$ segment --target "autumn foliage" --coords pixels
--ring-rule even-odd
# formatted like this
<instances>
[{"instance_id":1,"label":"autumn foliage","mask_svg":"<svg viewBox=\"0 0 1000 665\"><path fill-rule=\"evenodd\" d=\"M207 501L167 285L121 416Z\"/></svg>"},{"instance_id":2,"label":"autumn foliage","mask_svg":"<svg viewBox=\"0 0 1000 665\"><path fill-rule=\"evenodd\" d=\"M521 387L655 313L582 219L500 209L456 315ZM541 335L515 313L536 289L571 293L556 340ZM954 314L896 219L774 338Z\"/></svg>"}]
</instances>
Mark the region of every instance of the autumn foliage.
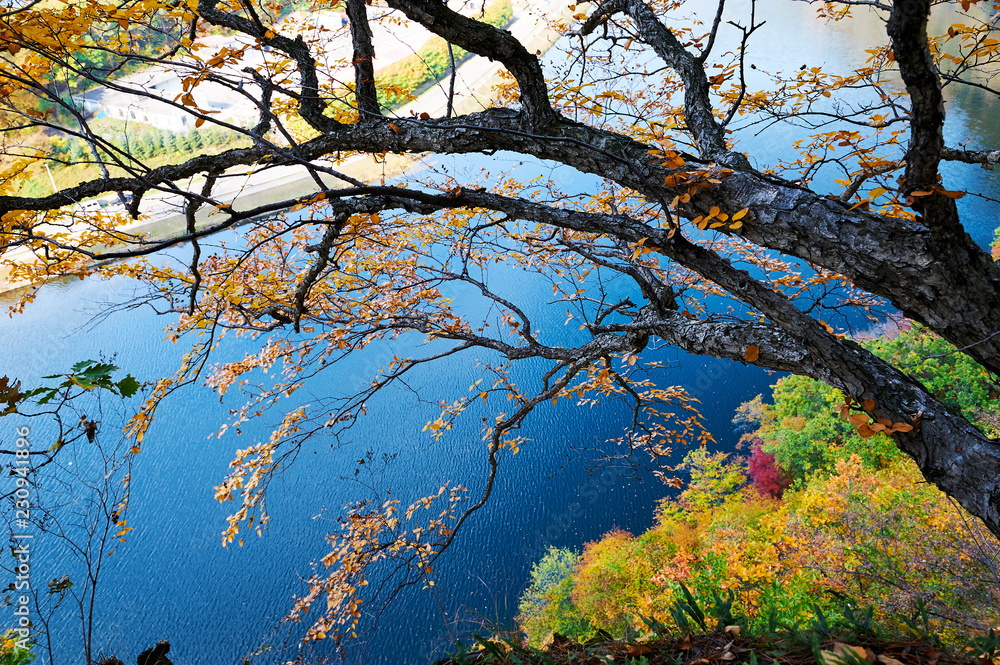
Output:
<instances>
[{"instance_id":1,"label":"autumn foliage","mask_svg":"<svg viewBox=\"0 0 1000 665\"><path fill-rule=\"evenodd\" d=\"M619 530L585 547L581 556L557 549L536 566L545 571L552 557L575 562L571 569L563 565L564 576L549 580L536 579L527 594L548 599L548 604L521 604L520 624L534 644L542 644L555 632L583 640L602 629L622 637L630 631L644 632L649 618L674 626L673 607L682 596L679 584L684 583L702 604L711 605L715 594L733 594L735 605L758 629L774 621L787 624L809 622L818 605L827 617L842 617L847 606L857 611L873 605L880 625L905 635L906 621L921 603L930 609L936 631L954 639L985 633L1000 623L997 569L1000 543L939 491L923 483L911 462L899 460L880 470L867 469L857 457L837 461L830 475L818 476L780 501L763 496L753 487L716 498L721 502L708 509L691 508L683 492L677 500L664 501L655 527L637 537ZM707 465L722 463L723 455L706 457Z\"/></svg>"},{"instance_id":2,"label":"autumn foliage","mask_svg":"<svg viewBox=\"0 0 1000 665\"><path fill-rule=\"evenodd\" d=\"M549 603L521 603L520 624L534 644L544 643L552 632L583 639L602 629L620 636L645 629L649 617L671 626L682 583L704 604L732 592L737 607L757 628L776 621L788 624L808 621L818 606L825 615L835 617L872 606L881 625L905 634L907 620L925 606L939 634L957 640L984 633L1000 625L1000 542L943 493L923 481L915 465L876 435L864 437L839 412L843 398L821 383L788 376L775 385L772 405L757 399L742 406L736 420L756 427L743 438L752 446L747 460L695 450L681 466L691 477L683 492L660 503L655 526L637 537L619 530L585 546L581 554L555 549L535 567L537 571L552 570L551 561L559 559L561 574L535 575L525 598L547 598ZM912 371L987 428L995 420L990 378L974 365L967 364L924 328L903 324L894 337L865 342L897 361L915 363Z\"/></svg>"},{"instance_id":3,"label":"autumn foliage","mask_svg":"<svg viewBox=\"0 0 1000 665\"><path fill-rule=\"evenodd\" d=\"M777 464L774 455L763 451L759 441L755 441L753 451L748 460L747 473L754 487L763 495L778 499L782 497L783 492L788 488L791 482L785 475L783 471Z\"/></svg>"}]
</instances>

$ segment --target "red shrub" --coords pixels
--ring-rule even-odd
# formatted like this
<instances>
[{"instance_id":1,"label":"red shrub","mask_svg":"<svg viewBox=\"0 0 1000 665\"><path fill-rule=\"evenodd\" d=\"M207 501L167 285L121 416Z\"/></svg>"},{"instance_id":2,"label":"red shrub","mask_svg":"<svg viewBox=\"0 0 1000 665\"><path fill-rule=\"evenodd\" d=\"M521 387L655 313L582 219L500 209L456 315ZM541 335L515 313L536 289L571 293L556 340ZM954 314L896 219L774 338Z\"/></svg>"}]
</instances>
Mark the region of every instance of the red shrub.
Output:
<instances>
[{"instance_id":1,"label":"red shrub","mask_svg":"<svg viewBox=\"0 0 1000 665\"><path fill-rule=\"evenodd\" d=\"M781 498L784 491L789 487L791 482L780 466L776 464L774 454L762 452L759 439L754 441L753 452L749 459L748 472L753 485L761 495Z\"/></svg>"}]
</instances>

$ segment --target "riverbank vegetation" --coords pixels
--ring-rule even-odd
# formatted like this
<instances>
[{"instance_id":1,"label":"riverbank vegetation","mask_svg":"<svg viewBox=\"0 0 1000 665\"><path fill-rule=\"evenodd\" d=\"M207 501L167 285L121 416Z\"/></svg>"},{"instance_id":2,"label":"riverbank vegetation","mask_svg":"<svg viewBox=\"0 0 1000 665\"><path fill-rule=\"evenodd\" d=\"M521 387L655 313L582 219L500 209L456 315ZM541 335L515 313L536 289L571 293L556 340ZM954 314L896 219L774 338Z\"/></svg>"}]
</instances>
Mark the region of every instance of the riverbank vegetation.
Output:
<instances>
[{"instance_id":1,"label":"riverbank vegetation","mask_svg":"<svg viewBox=\"0 0 1000 665\"><path fill-rule=\"evenodd\" d=\"M91 122L94 129L108 136L108 142L125 154L129 154L148 167L155 168L169 164L180 155L213 154L229 149L249 146L251 142L241 133L217 126L212 126L183 133L177 133L138 123L130 123L106 118ZM37 163L21 186L20 192L26 196L40 196L73 187L82 182L102 175L102 166L94 158L89 144L83 139L39 133L23 140L22 150L46 151L50 158L49 173ZM104 163L111 177L127 176L128 170L116 164Z\"/></svg>"},{"instance_id":2,"label":"riverbank vegetation","mask_svg":"<svg viewBox=\"0 0 1000 665\"><path fill-rule=\"evenodd\" d=\"M23 168L17 181L19 194L26 196L46 196L56 190L75 187L81 182L106 175L85 137L90 133L107 137L108 141L126 154L132 153L145 167L154 168L201 151L201 145L217 145L219 151L230 146L235 137L217 128L198 137L189 139L187 149L172 148L161 136L167 134L150 126L86 117L78 101L78 95L99 86L143 70L165 54L176 53L180 41L187 33L186 26L167 13L145 12L146 21L133 23L110 20L78 25L72 32L79 32L79 43L72 48L62 49L44 76L47 85L1 87L0 92L4 103L0 105L0 125L4 138L4 148L0 153L0 172ZM16 43L7 48L7 66L25 76L39 66L38 54ZM105 152L103 161L109 177L127 177L131 170L117 167ZM26 20L21 29L45 29L43 20ZM109 47L115 41L128 42L128 49ZM31 117L35 122L22 123L21 115ZM51 8L59 3L48 3Z\"/></svg>"},{"instance_id":3,"label":"riverbank vegetation","mask_svg":"<svg viewBox=\"0 0 1000 665\"><path fill-rule=\"evenodd\" d=\"M882 432L862 433L840 414L844 400L840 392L814 380L789 375L775 383L772 404L758 398L744 405L736 420L749 427L741 454L693 450L681 466L691 479L684 492L660 502L654 527L639 536L616 530L581 550L552 549L532 570L532 582L519 604L519 623L532 646L546 645L556 633L581 642L606 634L621 639L647 631L650 622L684 632L687 619L676 611L679 601L709 605L727 597L752 633L811 622L819 611L829 621L848 621L866 611L885 634L912 636L917 619L944 644L957 645L1000 629L1000 542L939 489L925 482L914 463L897 450ZM896 338L865 341L866 348L910 372L951 407L994 435L1000 422L995 379L923 327L906 323Z\"/></svg>"}]
</instances>

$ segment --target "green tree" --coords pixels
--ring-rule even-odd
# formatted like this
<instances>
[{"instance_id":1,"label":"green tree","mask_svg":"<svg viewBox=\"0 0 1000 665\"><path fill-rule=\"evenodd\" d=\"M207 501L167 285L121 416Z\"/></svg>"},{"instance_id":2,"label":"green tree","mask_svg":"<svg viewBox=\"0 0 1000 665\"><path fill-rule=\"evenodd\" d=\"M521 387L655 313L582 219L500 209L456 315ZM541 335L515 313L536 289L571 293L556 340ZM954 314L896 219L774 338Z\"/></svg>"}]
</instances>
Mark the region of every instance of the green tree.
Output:
<instances>
[{"instance_id":1,"label":"green tree","mask_svg":"<svg viewBox=\"0 0 1000 665\"><path fill-rule=\"evenodd\" d=\"M843 393L821 382L800 375L781 378L773 387L773 404L744 409L752 415L737 417L760 425L743 439L761 441L763 451L774 454L777 462L796 483L803 483L812 472L832 470L836 461L856 455L870 468L880 468L901 455L892 440L882 432L862 433L845 417ZM921 382L946 408L965 417L988 435L997 436L996 425L1000 410L995 379L979 365L922 325L903 322L903 328L892 336L864 342L863 346Z\"/></svg>"},{"instance_id":2,"label":"green tree","mask_svg":"<svg viewBox=\"0 0 1000 665\"><path fill-rule=\"evenodd\" d=\"M554 633L578 640L586 638L593 630L585 619L581 619L573 603L573 574L581 558L570 550L550 547L549 551L532 567L530 575L531 584L521 597L518 606L518 622L533 643L542 644Z\"/></svg>"}]
</instances>

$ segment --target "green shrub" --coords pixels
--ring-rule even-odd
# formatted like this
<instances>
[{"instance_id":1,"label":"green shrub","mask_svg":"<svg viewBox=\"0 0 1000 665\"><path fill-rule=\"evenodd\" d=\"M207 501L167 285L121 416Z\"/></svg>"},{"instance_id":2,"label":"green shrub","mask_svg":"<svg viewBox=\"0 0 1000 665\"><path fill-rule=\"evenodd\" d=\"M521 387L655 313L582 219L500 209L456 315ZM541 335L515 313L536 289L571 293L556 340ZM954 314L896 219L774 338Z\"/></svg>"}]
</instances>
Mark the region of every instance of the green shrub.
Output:
<instances>
[{"instance_id":1,"label":"green shrub","mask_svg":"<svg viewBox=\"0 0 1000 665\"><path fill-rule=\"evenodd\" d=\"M652 615L651 596L657 592L657 585L652 581L658 567L658 561L643 547L644 543L627 532L616 529L597 541L586 544L573 579L572 600L582 619L615 635L624 635L639 624L639 617Z\"/></svg>"},{"instance_id":2,"label":"green shrub","mask_svg":"<svg viewBox=\"0 0 1000 665\"><path fill-rule=\"evenodd\" d=\"M572 599L573 585L573 573L581 558L570 550L550 547L546 555L531 568L531 584L521 597L518 608L518 622L533 643L542 644L554 633L580 640L593 633L588 621L580 618Z\"/></svg>"},{"instance_id":3,"label":"green shrub","mask_svg":"<svg viewBox=\"0 0 1000 665\"><path fill-rule=\"evenodd\" d=\"M980 426L986 423L977 422L984 410L1000 411L996 405L995 383L985 369L964 353L956 352L955 347L920 324L913 323L892 340L880 339L862 344L868 349L920 381L944 404Z\"/></svg>"}]
</instances>

